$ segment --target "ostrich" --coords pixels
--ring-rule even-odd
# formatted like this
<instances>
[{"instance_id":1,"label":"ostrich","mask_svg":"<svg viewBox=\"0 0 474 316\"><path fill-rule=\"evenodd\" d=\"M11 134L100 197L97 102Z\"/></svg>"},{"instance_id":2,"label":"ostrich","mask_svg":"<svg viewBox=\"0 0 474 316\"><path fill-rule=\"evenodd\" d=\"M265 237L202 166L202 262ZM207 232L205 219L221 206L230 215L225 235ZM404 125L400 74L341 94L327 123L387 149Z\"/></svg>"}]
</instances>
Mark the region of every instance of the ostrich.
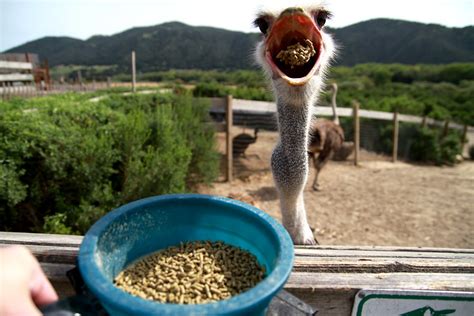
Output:
<instances>
[{"instance_id":1,"label":"ostrich","mask_svg":"<svg viewBox=\"0 0 474 316\"><path fill-rule=\"evenodd\" d=\"M257 136L259 129L260 128L255 128L254 131L254 135L253 137L250 135L246 133L242 133L234 137L232 143L233 156L236 157L242 154L245 158L245 152L250 144L254 144L257 140Z\"/></svg>"},{"instance_id":2,"label":"ostrich","mask_svg":"<svg viewBox=\"0 0 474 316\"><path fill-rule=\"evenodd\" d=\"M333 91L332 100L333 120L319 119L312 121L310 128L309 144L308 149L308 153L313 159L315 170L315 176L312 188L316 191L320 191L320 186L318 182L318 177L322 169L333 155L341 151L340 156L347 156L352 152L353 146L352 142L344 143L344 131L340 125L336 110L336 106L337 84L333 83L332 86Z\"/></svg>"},{"instance_id":3,"label":"ostrich","mask_svg":"<svg viewBox=\"0 0 474 316\"><path fill-rule=\"evenodd\" d=\"M331 37L323 31L323 27L330 14L322 5L304 8L296 7L287 8L280 13L260 12L254 22L263 34L263 40L257 44L255 53L257 62L262 67L272 86L277 105L277 115L279 139L272 153L271 162L272 173L280 201L280 207L282 215L282 222L295 244L317 244L307 220L303 196L303 192L308 176L308 145L310 121L313 115L312 109L318 98L328 66L335 52L335 46ZM298 43L307 43L308 39L314 46L314 54L305 64L292 66L281 61L277 55L282 51Z\"/></svg>"}]
</instances>

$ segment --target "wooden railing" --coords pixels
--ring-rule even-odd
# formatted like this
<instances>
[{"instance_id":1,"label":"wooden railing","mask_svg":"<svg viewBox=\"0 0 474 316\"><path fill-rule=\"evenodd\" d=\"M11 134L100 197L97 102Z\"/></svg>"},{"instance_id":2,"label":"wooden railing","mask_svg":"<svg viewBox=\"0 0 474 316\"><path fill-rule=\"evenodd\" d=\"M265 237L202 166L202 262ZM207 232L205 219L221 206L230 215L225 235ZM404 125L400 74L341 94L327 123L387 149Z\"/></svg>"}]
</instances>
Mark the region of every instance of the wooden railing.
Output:
<instances>
[{"instance_id":1,"label":"wooden railing","mask_svg":"<svg viewBox=\"0 0 474 316\"><path fill-rule=\"evenodd\" d=\"M409 248L393 247L318 246L297 246L295 250L295 263L285 289L320 311L318 315L350 315L356 293L362 289L433 290L474 292L474 250L470 249ZM57 290L62 297L72 295L73 291L64 273L75 265L79 247L82 240L82 236L17 233L0 232L0 246L17 244L24 245L30 249L40 262L43 268Z\"/></svg>"},{"instance_id":2,"label":"wooden railing","mask_svg":"<svg viewBox=\"0 0 474 316\"><path fill-rule=\"evenodd\" d=\"M468 148L474 144L474 126L463 125L447 121L438 121L430 118L394 113L359 109L360 105L355 101L352 108L342 107L337 107L337 113L339 117L352 117L354 124L354 164L359 165L359 153L361 141L360 120L362 118L389 121L393 124L392 143L392 161L396 163L399 152L399 122L411 123L418 124L422 126L431 126L443 129L443 134L447 135L448 129L454 129L462 132L461 141L463 145L461 152L464 156L468 156ZM231 127L234 124L239 125L233 119L234 115L242 115L247 117L256 116L263 116L267 119L262 119L260 123L253 122L254 127L266 128L262 124L269 125L276 125L276 120L269 123L268 116L273 116L276 112L276 104L273 102L233 99L230 95L225 98L210 98L211 107L209 113L223 117L224 121L216 126L216 130L222 132L226 132L226 176L228 181L232 180L233 159L232 154L232 141L233 137ZM333 111L331 107L319 106L314 107L314 114L319 117L324 116L333 116Z\"/></svg>"}]
</instances>

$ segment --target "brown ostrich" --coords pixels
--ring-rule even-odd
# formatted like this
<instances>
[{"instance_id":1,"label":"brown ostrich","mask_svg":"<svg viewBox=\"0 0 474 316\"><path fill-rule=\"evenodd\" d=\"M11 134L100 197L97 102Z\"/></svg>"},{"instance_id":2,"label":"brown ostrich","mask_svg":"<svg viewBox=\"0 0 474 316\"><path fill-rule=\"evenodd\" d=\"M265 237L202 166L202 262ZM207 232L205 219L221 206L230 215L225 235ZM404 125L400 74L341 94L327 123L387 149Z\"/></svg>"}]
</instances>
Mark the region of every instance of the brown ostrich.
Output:
<instances>
[{"instance_id":1,"label":"brown ostrich","mask_svg":"<svg viewBox=\"0 0 474 316\"><path fill-rule=\"evenodd\" d=\"M315 169L315 176L312 188L316 191L322 190L317 180L322 169L333 156L336 153L339 159L345 158L351 154L353 149L353 142L344 142L344 131L340 125L336 110L336 106L337 84L333 83L332 86L333 91L332 100L333 120L320 119L316 119L312 121L310 128L308 151L309 156L312 157Z\"/></svg>"},{"instance_id":2,"label":"brown ostrich","mask_svg":"<svg viewBox=\"0 0 474 316\"><path fill-rule=\"evenodd\" d=\"M236 157L241 155L245 157L245 153L247 149L249 146L257 141L257 136L259 129L260 128L255 128L254 131L254 135L253 137L250 135L246 133L242 133L234 137L232 143L233 156Z\"/></svg>"},{"instance_id":3,"label":"brown ostrich","mask_svg":"<svg viewBox=\"0 0 474 316\"><path fill-rule=\"evenodd\" d=\"M313 105L317 102L320 91L323 87L325 74L335 51L333 40L330 35L324 32L323 27L330 14L322 5L307 7L291 7L279 12L264 11L259 14L255 22L263 34L263 39L257 46L255 54L257 61L262 67L273 88L277 106L277 116L279 139L273 151L271 161L272 174L279 197L282 216L282 222L295 244L315 244L316 242L307 220L303 194L308 175L308 146L310 122L313 115Z\"/></svg>"}]
</instances>

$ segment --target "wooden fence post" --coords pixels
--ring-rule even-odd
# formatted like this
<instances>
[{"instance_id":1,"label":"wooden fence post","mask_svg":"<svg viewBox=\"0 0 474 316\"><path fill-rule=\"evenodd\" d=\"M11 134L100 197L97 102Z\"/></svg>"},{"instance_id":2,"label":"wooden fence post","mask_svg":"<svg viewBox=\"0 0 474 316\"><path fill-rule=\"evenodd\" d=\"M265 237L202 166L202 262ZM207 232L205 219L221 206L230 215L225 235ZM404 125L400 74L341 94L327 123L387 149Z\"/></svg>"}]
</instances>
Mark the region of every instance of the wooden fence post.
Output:
<instances>
[{"instance_id":1,"label":"wooden fence post","mask_svg":"<svg viewBox=\"0 0 474 316\"><path fill-rule=\"evenodd\" d=\"M422 120L421 127L424 128L427 126L427 118L425 114L422 118Z\"/></svg>"},{"instance_id":2,"label":"wooden fence post","mask_svg":"<svg viewBox=\"0 0 474 316\"><path fill-rule=\"evenodd\" d=\"M444 125L442 137L446 137L448 135L449 131L449 125L450 121L448 120L446 120Z\"/></svg>"},{"instance_id":3,"label":"wooden fence post","mask_svg":"<svg viewBox=\"0 0 474 316\"><path fill-rule=\"evenodd\" d=\"M461 141L461 154L462 156L464 152L465 144L466 146L468 142L467 135L468 130L468 126L466 123L463 128L463 131Z\"/></svg>"},{"instance_id":4,"label":"wooden fence post","mask_svg":"<svg viewBox=\"0 0 474 316\"><path fill-rule=\"evenodd\" d=\"M226 99L226 145L227 167L227 182L231 182L233 178L233 168L232 138L233 113L232 101L233 99L231 95L228 95Z\"/></svg>"},{"instance_id":5,"label":"wooden fence post","mask_svg":"<svg viewBox=\"0 0 474 316\"><path fill-rule=\"evenodd\" d=\"M393 143L392 158L392 162L397 162L398 152L398 145L399 133L399 129L398 112L394 112L393 115Z\"/></svg>"},{"instance_id":6,"label":"wooden fence post","mask_svg":"<svg viewBox=\"0 0 474 316\"><path fill-rule=\"evenodd\" d=\"M356 167L359 163L359 158L360 138L360 127L359 108L359 104L357 101L353 101L353 110L354 130L354 164Z\"/></svg>"},{"instance_id":7,"label":"wooden fence post","mask_svg":"<svg viewBox=\"0 0 474 316\"><path fill-rule=\"evenodd\" d=\"M135 51L132 51L131 59L132 67L132 92L136 93L136 58Z\"/></svg>"}]
</instances>

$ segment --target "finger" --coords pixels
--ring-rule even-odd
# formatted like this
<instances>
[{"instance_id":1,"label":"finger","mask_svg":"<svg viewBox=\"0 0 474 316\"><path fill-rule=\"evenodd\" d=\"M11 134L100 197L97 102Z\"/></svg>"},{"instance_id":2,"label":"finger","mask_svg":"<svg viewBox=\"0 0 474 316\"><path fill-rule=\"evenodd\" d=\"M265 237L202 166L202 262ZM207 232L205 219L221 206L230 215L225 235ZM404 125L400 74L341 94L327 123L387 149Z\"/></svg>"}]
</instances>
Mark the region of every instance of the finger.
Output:
<instances>
[{"instance_id":1,"label":"finger","mask_svg":"<svg viewBox=\"0 0 474 316\"><path fill-rule=\"evenodd\" d=\"M54 302L58 300L58 296L56 292L44 273L36 259L31 255L34 260L32 270L32 275L30 285L30 292L32 299L38 307L39 306L49 304Z\"/></svg>"},{"instance_id":2,"label":"finger","mask_svg":"<svg viewBox=\"0 0 474 316\"><path fill-rule=\"evenodd\" d=\"M36 305L42 305L51 303L56 301L58 297L54 289L41 268L40 264L29 250L23 246L11 246L13 247L4 248L3 251L5 258L2 262L6 265L5 270L9 270L9 278L13 278L17 281L8 282L19 288L18 291L24 288L28 298L31 298Z\"/></svg>"},{"instance_id":3,"label":"finger","mask_svg":"<svg viewBox=\"0 0 474 316\"><path fill-rule=\"evenodd\" d=\"M26 316L24 315L33 316L41 316L42 314L38 308L35 305L31 299L26 300L28 301L23 301L19 302L14 306L10 303L8 306L0 307L0 315L5 316Z\"/></svg>"},{"instance_id":4,"label":"finger","mask_svg":"<svg viewBox=\"0 0 474 316\"><path fill-rule=\"evenodd\" d=\"M0 248L0 315L4 316L37 315L41 315L31 297L29 283L31 274L31 260L29 252L25 247L16 246L10 247Z\"/></svg>"}]
</instances>

